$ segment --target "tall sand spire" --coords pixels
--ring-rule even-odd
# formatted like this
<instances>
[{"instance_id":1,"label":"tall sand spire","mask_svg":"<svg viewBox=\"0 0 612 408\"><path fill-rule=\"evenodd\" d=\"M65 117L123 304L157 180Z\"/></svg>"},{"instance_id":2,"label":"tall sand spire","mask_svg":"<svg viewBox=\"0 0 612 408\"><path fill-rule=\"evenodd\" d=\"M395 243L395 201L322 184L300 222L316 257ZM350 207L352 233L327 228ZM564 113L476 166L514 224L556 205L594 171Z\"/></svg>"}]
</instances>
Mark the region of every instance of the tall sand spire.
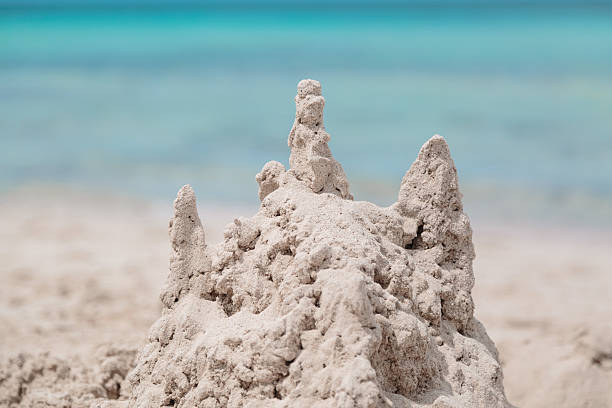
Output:
<instances>
[{"instance_id":1,"label":"tall sand spire","mask_svg":"<svg viewBox=\"0 0 612 408\"><path fill-rule=\"evenodd\" d=\"M432 307L438 311L434 319L439 320L442 315L455 323L459 329L463 329L471 318L473 310L473 303L470 293L474 283L472 263L475 256L472 240L472 233L468 217L464 214L458 183L457 172L445 139L436 134L422 146L417 158L403 178L398 199L398 210L404 215L415 219L418 229L418 236L413 240L412 249L422 249L438 253L434 262L438 265L442 284L437 295L432 298L441 303Z\"/></svg>"},{"instance_id":2,"label":"tall sand spire","mask_svg":"<svg viewBox=\"0 0 612 408\"><path fill-rule=\"evenodd\" d=\"M295 98L296 108L296 117L288 139L288 144L291 149L290 162L290 171L294 173L297 179L306 182L315 193L330 193L335 194L343 198L352 199L349 190L349 185L345 174L341 166L333 157L328 145L331 136L326 132L323 121L323 112L325 101L321 92L321 86L319 82L311 79L306 79L299 82L297 94Z\"/></svg>"},{"instance_id":3,"label":"tall sand spire","mask_svg":"<svg viewBox=\"0 0 612 408\"><path fill-rule=\"evenodd\" d=\"M173 205L174 214L169 223L169 234L171 242L172 252L170 260L170 272L165 288L160 296L163 303L166 307L170 307L179 300L180 296L185 294L189 290L188 285L190 277L210 268L210 262L205 252L206 247L204 231L197 211L195 194L190 185L185 185L179 191Z\"/></svg>"}]
</instances>

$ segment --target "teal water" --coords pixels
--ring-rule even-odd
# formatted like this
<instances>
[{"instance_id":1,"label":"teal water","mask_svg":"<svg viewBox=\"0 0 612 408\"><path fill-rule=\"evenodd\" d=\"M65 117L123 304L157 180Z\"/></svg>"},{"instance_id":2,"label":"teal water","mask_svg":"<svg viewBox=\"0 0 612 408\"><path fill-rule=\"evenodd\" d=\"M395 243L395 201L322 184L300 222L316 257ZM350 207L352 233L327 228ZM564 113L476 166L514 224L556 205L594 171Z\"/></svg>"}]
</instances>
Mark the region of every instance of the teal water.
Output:
<instances>
[{"instance_id":1,"label":"teal water","mask_svg":"<svg viewBox=\"0 0 612 408\"><path fill-rule=\"evenodd\" d=\"M289 161L286 138L293 121L295 85L307 76L321 81L326 102L326 128L332 136L330 147L347 172L355 197L386 205L394 201L401 179L424 141L437 132L449 140L469 211L537 218L612 220L612 8L433 8L345 9L177 9L0 9L0 192L8 192L22 185L47 183L169 200L183 183L192 183L200 199L218 201L256 201L258 188L253 178L267 160Z\"/></svg>"}]
</instances>

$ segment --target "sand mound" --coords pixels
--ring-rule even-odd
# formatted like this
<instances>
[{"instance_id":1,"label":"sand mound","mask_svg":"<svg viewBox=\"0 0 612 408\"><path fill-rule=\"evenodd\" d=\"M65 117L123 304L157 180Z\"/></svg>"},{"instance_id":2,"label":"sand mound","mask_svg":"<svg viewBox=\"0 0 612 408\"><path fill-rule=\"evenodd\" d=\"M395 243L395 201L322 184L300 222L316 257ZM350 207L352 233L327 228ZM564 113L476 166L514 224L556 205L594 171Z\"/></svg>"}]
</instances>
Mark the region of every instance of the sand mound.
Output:
<instances>
[{"instance_id":1,"label":"sand mound","mask_svg":"<svg viewBox=\"0 0 612 408\"><path fill-rule=\"evenodd\" d=\"M473 315L473 250L469 220L462 209L455 168L445 139L435 135L424 146L402 182L398 202L387 208L352 200L346 176L328 148L329 135L323 125L323 99L319 82L306 80L298 84L296 119L288 140L291 151L289 171L280 162L268 162L256 178L260 188L261 208L254 217L237 219L225 230L224 241L213 247L207 245L193 190L187 185L179 191L169 228L172 247L169 277L160 297L165 310L150 330L147 344L141 349L129 374L125 377L131 362L129 352L115 351L103 353L107 369L74 366L71 370L52 362L33 368L18 360L0 378L0 390L14 389L13 405L23 403L30 407L43 389L58 400L46 399L39 406L92 406L261 407L508 407L502 384L502 373L494 345ZM77 401L71 401L60 392L76 395Z\"/></svg>"},{"instance_id":2,"label":"sand mound","mask_svg":"<svg viewBox=\"0 0 612 408\"><path fill-rule=\"evenodd\" d=\"M285 406L373 407L378 406L507 407L495 347L474 315L470 291L473 285L472 260L474 255L468 218L463 214L455 167L444 139L436 135L422 147L417 159L402 181L398 203L388 208L352 201L344 171L331 155L322 119L324 102L319 82L305 79L298 86L296 121L289 137L291 167L287 172L279 162L269 162L258 176L262 205L255 217L238 219L226 229L224 243L207 248L192 189L185 185L178 194L169 228L173 251L168 282L161 296L166 309L150 331L149 339L129 377L132 387L130 401L134 406L268 407Z\"/></svg>"},{"instance_id":3,"label":"sand mound","mask_svg":"<svg viewBox=\"0 0 612 408\"><path fill-rule=\"evenodd\" d=\"M23 353L9 359L0 366L0 407L84 407L93 405L104 406L110 400L119 399L126 374L132 369L137 350L119 345L113 346L100 346L94 359L94 364L86 364L77 358L65 359L51 356L47 353L31 354Z\"/></svg>"}]
</instances>

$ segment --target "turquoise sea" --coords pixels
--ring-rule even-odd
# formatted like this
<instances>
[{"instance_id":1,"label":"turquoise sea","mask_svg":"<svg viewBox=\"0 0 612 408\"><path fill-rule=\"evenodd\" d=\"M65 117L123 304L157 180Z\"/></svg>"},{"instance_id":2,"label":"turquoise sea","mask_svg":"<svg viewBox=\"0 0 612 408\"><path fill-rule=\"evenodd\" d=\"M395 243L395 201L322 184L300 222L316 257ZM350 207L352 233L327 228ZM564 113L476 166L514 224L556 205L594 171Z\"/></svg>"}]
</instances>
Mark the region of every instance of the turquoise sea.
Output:
<instances>
[{"instance_id":1,"label":"turquoise sea","mask_svg":"<svg viewBox=\"0 0 612 408\"><path fill-rule=\"evenodd\" d=\"M367 199L386 206L395 200L401 178L414 159L422 143L437 132L448 139L458 170L468 212L498 217L612 225L612 6L560 7L335 7L313 8L291 7L60 7L0 7L0 193L9 194L13 189L28 185L52 184L170 201L181 184L192 183L200 199L221 202L257 201L255 175L268 159L288 163L287 136L293 121L295 86L302 77L320 79L326 99L325 121L334 155L343 164L356 199Z\"/></svg>"}]
</instances>

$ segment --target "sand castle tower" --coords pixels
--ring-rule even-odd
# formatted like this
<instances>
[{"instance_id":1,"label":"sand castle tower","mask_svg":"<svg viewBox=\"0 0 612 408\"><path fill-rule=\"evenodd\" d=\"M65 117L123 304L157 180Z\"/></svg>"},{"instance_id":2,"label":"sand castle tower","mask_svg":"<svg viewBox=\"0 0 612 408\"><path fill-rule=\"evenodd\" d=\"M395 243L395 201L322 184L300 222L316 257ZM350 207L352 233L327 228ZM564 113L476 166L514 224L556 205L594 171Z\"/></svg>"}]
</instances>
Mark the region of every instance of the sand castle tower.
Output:
<instances>
[{"instance_id":1,"label":"sand castle tower","mask_svg":"<svg viewBox=\"0 0 612 408\"><path fill-rule=\"evenodd\" d=\"M331 193L347 199L353 199L349 192L349 185L345 174L340 164L333 157L328 144L330 136L325 129L323 121L323 110L325 101L321 94L321 86L318 81L310 80L302 80L298 85L298 92L295 98L296 108L296 117L288 139L288 144L291 149L290 160L290 172L297 179L307 184L314 193ZM264 199L270 192L277 188L281 176L286 169L280 162L272 161L266 164L256 178L260 186L260 199Z\"/></svg>"},{"instance_id":2,"label":"sand castle tower","mask_svg":"<svg viewBox=\"0 0 612 408\"><path fill-rule=\"evenodd\" d=\"M353 201L345 174L328 147L329 136L323 125L324 101L318 81L300 81L296 100L296 119L288 139L291 150L289 171L279 162L268 162L257 176L262 207L252 218L237 218L226 230L222 244L207 246L193 191L188 185L179 190L170 227L172 250L168 280L162 294L163 314L150 330L148 344L142 349L130 377L129 407L226 407L508 407L502 384L502 374L495 347L474 315L471 295L473 250L469 220L463 212L455 168L446 141L437 135L427 141L402 181L397 203L384 209L368 202Z\"/></svg>"}]
</instances>

